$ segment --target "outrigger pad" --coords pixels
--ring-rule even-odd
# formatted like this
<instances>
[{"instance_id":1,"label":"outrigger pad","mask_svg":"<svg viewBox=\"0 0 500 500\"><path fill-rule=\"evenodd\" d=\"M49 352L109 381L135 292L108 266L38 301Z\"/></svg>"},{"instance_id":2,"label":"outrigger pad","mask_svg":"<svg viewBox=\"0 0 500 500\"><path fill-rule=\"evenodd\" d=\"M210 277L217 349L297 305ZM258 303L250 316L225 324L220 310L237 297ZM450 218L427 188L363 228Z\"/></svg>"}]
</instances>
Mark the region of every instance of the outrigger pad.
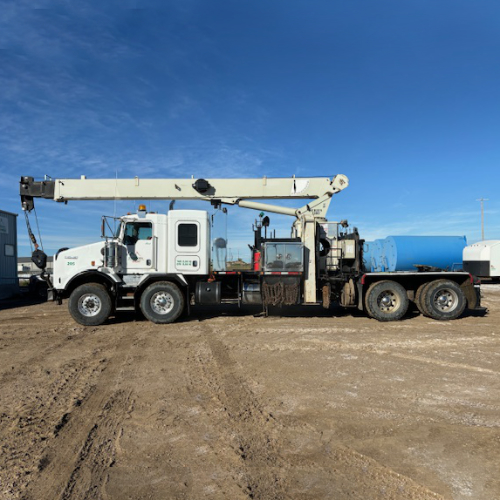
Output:
<instances>
[{"instance_id":1,"label":"outrigger pad","mask_svg":"<svg viewBox=\"0 0 500 500\"><path fill-rule=\"evenodd\" d=\"M43 270L46 268L47 262L47 256L42 250L36 249L32 254L31 260L38 268Z\"/></svg>"}]
</instances>

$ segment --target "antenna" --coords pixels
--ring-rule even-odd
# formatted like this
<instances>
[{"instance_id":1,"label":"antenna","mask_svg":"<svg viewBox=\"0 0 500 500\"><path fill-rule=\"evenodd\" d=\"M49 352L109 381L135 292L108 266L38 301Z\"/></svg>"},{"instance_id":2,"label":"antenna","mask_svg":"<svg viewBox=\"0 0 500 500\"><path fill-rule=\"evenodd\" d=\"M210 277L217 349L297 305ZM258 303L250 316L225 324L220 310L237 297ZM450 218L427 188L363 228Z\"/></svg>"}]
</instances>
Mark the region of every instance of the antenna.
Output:
<instances>
[{"instance_id":1,"label":"antenna","mask_svg":"<svg viewBox=\"0 0 500 500\"><path fill-rule=\"evenodd\" d=\"M481 202L481 238L483 242L485 240L484 231L484 201L489 201L489 199L482 198L475 200Z\"/></svg>"},{"instance_id":2,"label":"antenna","mask_svg":"<svg viewBox=\"0 0 500 500\"><path fill-rule=\"evenodd\" d=\"M113 219L113 229L115 235L116 233L116 218L117 198L117 194L118 174L118 170L116 167L115 174L115 187L114 200Z\"/></svg>"}]
</instances>

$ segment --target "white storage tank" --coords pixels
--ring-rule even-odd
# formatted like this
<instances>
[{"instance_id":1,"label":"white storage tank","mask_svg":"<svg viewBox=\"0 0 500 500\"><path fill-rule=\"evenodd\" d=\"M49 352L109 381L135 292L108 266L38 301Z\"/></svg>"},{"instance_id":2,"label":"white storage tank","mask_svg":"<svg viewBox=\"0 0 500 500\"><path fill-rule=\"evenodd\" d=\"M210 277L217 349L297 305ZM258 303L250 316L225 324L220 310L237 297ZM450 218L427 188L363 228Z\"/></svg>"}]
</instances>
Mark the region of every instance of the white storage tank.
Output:
<instances>
[{"instance_id":1,"label":"white storage tank","mask_svg":"<svg viewBox=\"0 0 500 500\"><path fill-rule=\"evenodd\" d=\"M485 277L496 278L500 277L500 240L486 240L475 243L464 248L463 253L463 259L464 271L468 272L477 277Z\"/></svg>"},{"instance_id":2,"label":"white storage tank","mask_svg":"<svg viewBox=\"0 0 500 500\"><path fill-rule=\"evenodd\" d=\"M8 298L18 293L19 287L17 272L17 214L12 213L0 210L0 299Z\"/></svg>"}]
</instances>

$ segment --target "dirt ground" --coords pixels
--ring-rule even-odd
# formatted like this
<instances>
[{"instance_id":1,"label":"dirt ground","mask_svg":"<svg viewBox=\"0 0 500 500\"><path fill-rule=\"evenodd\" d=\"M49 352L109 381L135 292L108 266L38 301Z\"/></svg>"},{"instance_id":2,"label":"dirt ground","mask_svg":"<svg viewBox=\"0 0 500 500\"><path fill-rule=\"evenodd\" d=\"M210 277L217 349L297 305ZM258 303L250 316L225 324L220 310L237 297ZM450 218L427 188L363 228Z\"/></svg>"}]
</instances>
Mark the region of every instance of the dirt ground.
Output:
<instances>
[{"instance_id":1,"label":"dirt ground","mask_svg":"<svg viewBox=\"0 0 500 500\"><path fill-rule=\"evenodd\" d=\"M5 303L0 311L0 498L5 499L53 500L58 499L266 499L459 499L492 500L500 497L500 285L485 287L483 303L490 309L486 316L468 316L453 322L437 322L415 315L400 322L385 324L356 315L305 308L303 317L254 317L251 311L226 310L222 317L211 310L198 311L189 319L173 325L158 326L126 313L102 327L83 327L74 323L65 308L51 303L32 305Z\"/></svg>"}]
</instances>

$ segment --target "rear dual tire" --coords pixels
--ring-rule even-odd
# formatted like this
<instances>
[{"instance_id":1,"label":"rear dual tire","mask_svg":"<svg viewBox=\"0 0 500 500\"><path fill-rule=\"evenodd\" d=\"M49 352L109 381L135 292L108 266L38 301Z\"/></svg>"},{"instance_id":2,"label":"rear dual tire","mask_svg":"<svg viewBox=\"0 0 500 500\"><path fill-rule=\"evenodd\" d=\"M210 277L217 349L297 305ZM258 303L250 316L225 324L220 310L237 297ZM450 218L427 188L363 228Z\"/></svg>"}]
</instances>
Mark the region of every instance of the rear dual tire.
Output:
<instances>
[{"instance_id":1,"label":"rear dual tire","mask_svg":"<svg viewBox=\"0 0 500 500\"><path fill-rule=\"evenodd\" d=\"M467 301L463 292L458 284L449 280L436 280L421 286L417 291L415 302L422 314L436 320L440 320L444 321L456 319L461 316L465 309Z\"/></svg>"}]
</instances>

